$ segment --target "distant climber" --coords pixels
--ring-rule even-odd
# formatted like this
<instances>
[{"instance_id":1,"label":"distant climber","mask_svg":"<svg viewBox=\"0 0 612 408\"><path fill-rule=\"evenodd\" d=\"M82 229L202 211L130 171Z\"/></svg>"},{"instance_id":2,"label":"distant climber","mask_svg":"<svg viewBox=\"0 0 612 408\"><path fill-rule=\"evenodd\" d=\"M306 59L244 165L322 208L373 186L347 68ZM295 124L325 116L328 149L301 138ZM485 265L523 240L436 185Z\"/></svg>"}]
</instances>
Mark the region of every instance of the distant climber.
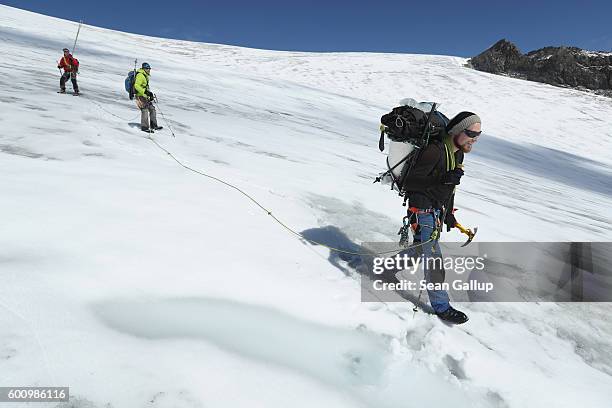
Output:
<instances>
[{"instance_id":1,"label":"distant climber","mask_svg":"<svg viewBox=\"0 0 612 408\"><path fill-rule=\"evenodd\" d=\"M149 89L149 81L151 69L151 65L146 62L142 64L142 68L137 71L134 83L134 90L136 103L141 112L141 130L148 133L152 133L163 128L157 124L156 110L153 103L155 96Z\"/></svg>"},{"instance_id":2,"label":"distant climber","mask_svg":"<svg viewBox=\"0 0 612 408\"><path fill-rule=\"evenodd\" d=\"M79 95L79 90L77 82L77 76L79 65L79 61L71 55L68 48L63 48L63 55L59 62L57 68L65 70L61 76L60 81L60 89L59 93L65 93L66 91L65 85L67 80L70 79L72 84L73 90L73 95Z\"/></svg>"}]
</instances>

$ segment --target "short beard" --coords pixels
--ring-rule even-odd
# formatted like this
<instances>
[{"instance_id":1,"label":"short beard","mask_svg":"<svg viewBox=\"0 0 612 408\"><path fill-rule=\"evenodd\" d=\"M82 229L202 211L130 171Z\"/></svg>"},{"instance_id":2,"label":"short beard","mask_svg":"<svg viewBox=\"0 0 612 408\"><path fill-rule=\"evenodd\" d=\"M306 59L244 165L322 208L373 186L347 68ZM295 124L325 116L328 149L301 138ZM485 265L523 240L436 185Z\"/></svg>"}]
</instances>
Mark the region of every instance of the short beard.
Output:
<instances>
[{"instance_id":1,"label":"short beard","mask_svg":"<svg viewBox=\"0 0 612 408\"><path fill-rule=\"evenodd\" d=\"M453 142L456 147L461 151L464 153L469 153L472 149L472 145L468 143L467 142L462 145L459 145L457 142L459 135L457 135L453 138Z\"/></svg>"}]
</instances>

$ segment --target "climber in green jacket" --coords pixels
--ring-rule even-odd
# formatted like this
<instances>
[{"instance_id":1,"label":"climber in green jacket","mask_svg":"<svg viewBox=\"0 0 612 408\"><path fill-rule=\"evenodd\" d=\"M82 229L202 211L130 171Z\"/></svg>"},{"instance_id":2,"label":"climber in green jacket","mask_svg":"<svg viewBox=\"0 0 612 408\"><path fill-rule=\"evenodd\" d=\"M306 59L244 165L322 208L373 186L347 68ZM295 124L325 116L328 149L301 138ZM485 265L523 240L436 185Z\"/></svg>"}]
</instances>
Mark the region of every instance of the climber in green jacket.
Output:
<instances>
[{"instance_id":1,"label":"climber in green jacket","mask_svg":"<svg viewBox=\"0 0 612 408\"><path fill-rule=\"evenodd\" d=\"M153 131L162 129L162 127L157 125L156 110L153 103L155 96L149 89L149 79L151 70L151 66L145 62L137 72L134 83L135 99L137 105L141 111L141 130L148 133L153 133Z\"/></svg>"}]
</instances>

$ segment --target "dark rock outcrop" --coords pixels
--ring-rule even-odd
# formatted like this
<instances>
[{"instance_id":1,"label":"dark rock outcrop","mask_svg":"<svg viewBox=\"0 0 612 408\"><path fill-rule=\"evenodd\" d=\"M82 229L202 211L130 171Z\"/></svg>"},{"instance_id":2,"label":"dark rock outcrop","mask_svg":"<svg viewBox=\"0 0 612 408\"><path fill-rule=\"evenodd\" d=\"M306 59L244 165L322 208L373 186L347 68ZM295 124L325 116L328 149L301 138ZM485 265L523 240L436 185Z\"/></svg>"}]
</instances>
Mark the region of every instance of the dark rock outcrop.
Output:
<instances>
[{"instance_id":1,"label":"dark rock outcrop","mask_svg":"<svg viewBox=\"0 0 612 408\"><path fill-rule=\"evenodd\" d=\"M587 51L574 47L547 47L524 54L512 43L503 39L479 55L470 59L471 66L478 70L498 74L503 74L559 86L566 86L575 88L592 90L598 93L612 96L612 53Z\"/></svg>"}]
</instances>

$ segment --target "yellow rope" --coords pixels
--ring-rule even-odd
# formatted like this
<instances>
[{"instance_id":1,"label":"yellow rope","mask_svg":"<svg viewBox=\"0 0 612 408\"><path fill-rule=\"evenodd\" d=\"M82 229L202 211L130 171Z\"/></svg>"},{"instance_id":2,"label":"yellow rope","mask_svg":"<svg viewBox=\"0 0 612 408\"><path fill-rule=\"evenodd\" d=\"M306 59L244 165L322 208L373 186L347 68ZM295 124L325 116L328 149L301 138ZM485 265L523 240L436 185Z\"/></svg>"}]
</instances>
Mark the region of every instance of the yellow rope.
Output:
<instances>
[{"instance_id":1,"label":"yellow rope","mask_svg":"<svg viewBox=\"0 0 612 408\"><path fill-rule=\"evenodd\" d=\"M318 241L307 238L302 234L296 231L291 228L278 218L268 209L261 204L250 195L238 187L221 179L188 166L181 162L176 156L161 145L156 140L151 137L148 137L159 149L163 151L174 160L177 164L190 171L223 184L237 191L246 197L286 230L297 237L315 245L319 245L333 251L346 254L364 256L383 255L385 254L398 253L407 249L418 247L432 241L432 239L398 250L393 250L378 252L359 252L349 251L327 245Z\"/></svg>"},{"instance_id":2,"label":"yellow rope","mask_svg":"<svg viewBox=\"0 0 612 408\"><path fill-rule=\"evenodd\" d=\"M188 166L183 163L170 152L149 135L148 139L169 156L178 164L185 169L202 176L209 178L237 191L247 198L286 230L297 237L315 245L319 245L332 251L351 255L366 256L383 255L393 253L398 253L405 250L418 247L426 244L434 240L433 235L426 241L421 242L399 250L395 250L379 252L359 252L349 251L333 247L305 237L300 233L292 229L279 219L269 210L247 193L238 187L221 179L201 171ZM378 301L386 306L388 311L395 315L401 320L405 320L405 318L397 312L392 309L387 302L383 301L377 294L368 289L369 293L379 300ZM119 119L126 120L106 110L99 104L92 100L91 101L104 111Z\"/></svg>"},{"instance_id":3,"label":"yellow rope","mask_svg":"<svg viewBox=\"0 0 612 408\"><path fill-rule=\"evenodd\" d=\"M431 242L434 238L400 249L378 252L358 252L345 250L327 245L318 241L307 238L302 234L296 231L291 228L278 218L268 209L261 204L254 198L240 188L219 178L188 166L180 161L176 156L161 145L154 139L150 137L146 137L153 142L157 147L169 156L179 165L187 170L202 176L209 178L237 191L247 198L291 234L312 244L321 246L335 252L360 256L366 256L383 255L401 252L405 250L421 246ZM121 120L125 119L105 109L98 103L90 99L87 99L105 112Z\"/></svg>"}]
</instances>

